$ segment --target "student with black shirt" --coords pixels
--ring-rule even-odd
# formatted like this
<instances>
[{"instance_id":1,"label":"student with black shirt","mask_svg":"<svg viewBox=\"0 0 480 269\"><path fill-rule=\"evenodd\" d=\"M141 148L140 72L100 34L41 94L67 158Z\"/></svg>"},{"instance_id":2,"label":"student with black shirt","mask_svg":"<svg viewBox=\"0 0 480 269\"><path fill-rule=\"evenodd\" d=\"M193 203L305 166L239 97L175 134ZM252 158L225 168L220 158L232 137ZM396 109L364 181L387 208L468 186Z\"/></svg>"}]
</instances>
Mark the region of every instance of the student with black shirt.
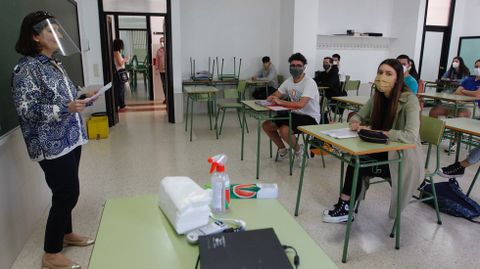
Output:
<instances>
[{"instance_id":1,"label":"student with black shirt","mask_svg":"<svg viewBox=\"0 0 480 269\"><path fill-rule=\"evenodd\" d=\"M338 73L339 71L337 67L333 65L333 59L330 57L325 57L323 60L323 65L324 71L316 71L314 79L317 84L317 86L328 87L328 89L324 90L324 96L328 99L330 103L335 103L330 99L333 97L340 96L344 96L346 95L342 90L340 86L339 74ZM323 115L323 119L327 119L327 115ZM338 112L343 114L343 108ZM333 107L332 110L336 110ZM321 103L323 104L323 99Z\"/></svg>"}]
</instances>

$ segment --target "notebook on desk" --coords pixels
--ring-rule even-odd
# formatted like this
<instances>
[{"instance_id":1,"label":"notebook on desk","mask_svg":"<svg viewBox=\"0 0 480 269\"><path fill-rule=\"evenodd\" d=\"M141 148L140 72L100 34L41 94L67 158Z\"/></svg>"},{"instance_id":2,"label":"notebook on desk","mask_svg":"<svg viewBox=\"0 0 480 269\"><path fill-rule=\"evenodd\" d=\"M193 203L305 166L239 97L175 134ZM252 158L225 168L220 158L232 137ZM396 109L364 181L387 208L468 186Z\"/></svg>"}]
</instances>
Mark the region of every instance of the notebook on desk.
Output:
<instances>
[{"instance_id":1,"label":"notebook on desk","mask_svg":"<svg viewBox=\"0 0 480 269\"><path fill-rule=\"evenodd\" d=\"M234 269L294 269L293 268L281 244L272 228L263 229L232 233L224 233L199 237L200 263L202 269L226 269L224 268Z\"/></svg>"},{"instance_id":2,"label":"notebook on desk","mask_svg":"<svg viewBox=\"0 0 480 269\"><path fill-rule=\"evenodd\" d=\"M265 100L258 100L254 102L256 103L255 104L262 106L274 111L283 111L290 110L286 107L277 105L269 101Z\"/></svg>"},{"instance_id":3,"label":"notebook on desk","mask_svg":"<svg viewBox=\"0 0 480 269\"><path fill-rule=\"evenodd\" d=\"M330 136L334 138L343 139L347 138L351 138L358 137L358 133L354 131L350 130L350 128L340 128L342 129L337 129L322 131L320 133Z\"/></svg>"}]
</instances>

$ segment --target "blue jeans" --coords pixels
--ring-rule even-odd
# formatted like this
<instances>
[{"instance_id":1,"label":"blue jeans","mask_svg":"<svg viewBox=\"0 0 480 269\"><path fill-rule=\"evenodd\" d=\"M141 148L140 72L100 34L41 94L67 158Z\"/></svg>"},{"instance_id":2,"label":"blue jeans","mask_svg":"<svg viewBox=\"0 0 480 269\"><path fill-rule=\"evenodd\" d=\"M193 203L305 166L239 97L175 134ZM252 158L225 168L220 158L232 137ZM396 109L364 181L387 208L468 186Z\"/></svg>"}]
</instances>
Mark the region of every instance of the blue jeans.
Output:
<instances>
[{"instance_id":1,"label":"blue jeans","mask_svg":"<svg viewBox=\"0 0 480 269\"><path fill-rule=\"evenodd\" d=\"M467 159L468 163L472 165L480 161L480 147L478 147L470 151L467 157Z\"/></svg>"}]
</instances>

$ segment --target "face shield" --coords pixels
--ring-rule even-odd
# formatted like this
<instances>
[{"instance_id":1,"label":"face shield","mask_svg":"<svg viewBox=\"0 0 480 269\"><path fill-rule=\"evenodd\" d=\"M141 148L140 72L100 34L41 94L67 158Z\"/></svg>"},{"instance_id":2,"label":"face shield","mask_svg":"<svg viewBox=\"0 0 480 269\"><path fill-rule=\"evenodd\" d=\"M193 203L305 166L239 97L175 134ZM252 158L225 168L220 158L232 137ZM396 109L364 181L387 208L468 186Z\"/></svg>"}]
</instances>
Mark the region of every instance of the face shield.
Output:
<instances>
[{"instance_id":1,"label":"face shield","mask_svg":"<svg viewBox=\"0 0 480 269\"><path fill-rule=\"evenodd\" d=\"M55 54L59 54L64 56L68 56L76 53L80 53L79 49L59 22L54 18L46 18L33 26L34 31L39 34L35 37L37 37L42 47L49 50L53 50Z\"/></svg>"}]
</instances>

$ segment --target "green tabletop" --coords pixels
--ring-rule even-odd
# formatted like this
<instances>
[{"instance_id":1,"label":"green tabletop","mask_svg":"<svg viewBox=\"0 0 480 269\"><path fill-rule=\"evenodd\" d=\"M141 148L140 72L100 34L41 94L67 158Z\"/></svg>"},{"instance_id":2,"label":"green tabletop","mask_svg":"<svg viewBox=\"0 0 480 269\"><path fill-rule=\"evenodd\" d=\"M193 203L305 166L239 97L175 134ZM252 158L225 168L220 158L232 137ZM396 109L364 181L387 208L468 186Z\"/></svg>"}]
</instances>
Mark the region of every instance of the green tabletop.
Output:
<instances>
[{"instance_id":1,"label":"green tabletop","mask_svg":"<svg viewBox=\"0 0 480 269\"><path fill-rule=\"evenodd\" d=\"M454 94L439 92L441 93L418 93L417 96L425 98L440 100L442 100L456 103L461 102L473 102L477 100L480 100L480 97L472 97Z\"/></svg>"},{"instance_id":2,"label":"green tabletop","mask_svg":"<svg viewBox=\"0 0 480 269\"><path fill-rule=\"evenodd\" d=\"M212 86L204 86L198 85L200 86L188 86L184 87L184 91L188 94L200 94L211 93L215 93L219 91L218 89Z\"/></svg>"},{"instance_id":3,"label":"green tabletop","mask_svg":"<svg viewBox=\"0 0 480 269\"><path fill-rule=\"evenodd\" d=\"M337 101L340 102L352 105L363 106L370 98L370 96L338 96L336 97L332 97L332 99Z\"/></svg>"},{"instance_id":4,"label":"green tabletop","mask_svg":"<svg viewBox=\"0 0 480 269\"><path fill-rule=\"evenodd\" d=\"M457 118L450 118L444 119L445 123L446 123L445 127L452 130L460 132L466 134L468 134L476 136L480 136L480 122L479 120L461 117Z\"/></svg>"},{"instance_id":5,"label":"green tabletop","mask_svg":"<svg viewBox=\"0 0 480 269\"><path fill-rule=\"evenodd\" d=\"M157 205L157 195L115 199L106 202L89 266L90 269L105 269L109 268L122 269L149 269L153 268L184 269L194 268L199 251L198 247L188 244L184 236L177 235ZM273 227L282 244L294 246L297 250L301 258L300 268L337 268L327 255L316 244L286 210L282 207L278 200L233 200L231 211L220 217L241 219L247 222L247 230ZM289 255L290 261L294 258Z\"/></svg>"},{"instance_id":6,"label":"green tabletop","mask_svg":"<svg viewBox=\"0 0 480 269\"><path fill-rule=\"evenodd\" d=\"M316 125L302 126L298 127L299 130L307 134L325 142L334 146L338 148L342 151L347 153L351 155L365 155L369 154L393 151L403 150L415 148L417 146L414 144L408 144L397 142L391 142L388 144L380 144L364 142L358 137L354 138L338 139L321 133L321 131L344 128L348 127L348 123L339 123L335 124L330 124Z\"/></svg>"},{"instance_id":7,"label":"green tabletop","mask_svg":"<svg viewBox=\"0 0 480 269\"><path fill-rule=\"evenodd\" d=\"M243 100L245 101L240 101L246 106L250 109L251 109L257 112L271 111L271 110L264 106L259 105L254 102L258 101L259 100Z\"/></svg>"}]
</instances>

